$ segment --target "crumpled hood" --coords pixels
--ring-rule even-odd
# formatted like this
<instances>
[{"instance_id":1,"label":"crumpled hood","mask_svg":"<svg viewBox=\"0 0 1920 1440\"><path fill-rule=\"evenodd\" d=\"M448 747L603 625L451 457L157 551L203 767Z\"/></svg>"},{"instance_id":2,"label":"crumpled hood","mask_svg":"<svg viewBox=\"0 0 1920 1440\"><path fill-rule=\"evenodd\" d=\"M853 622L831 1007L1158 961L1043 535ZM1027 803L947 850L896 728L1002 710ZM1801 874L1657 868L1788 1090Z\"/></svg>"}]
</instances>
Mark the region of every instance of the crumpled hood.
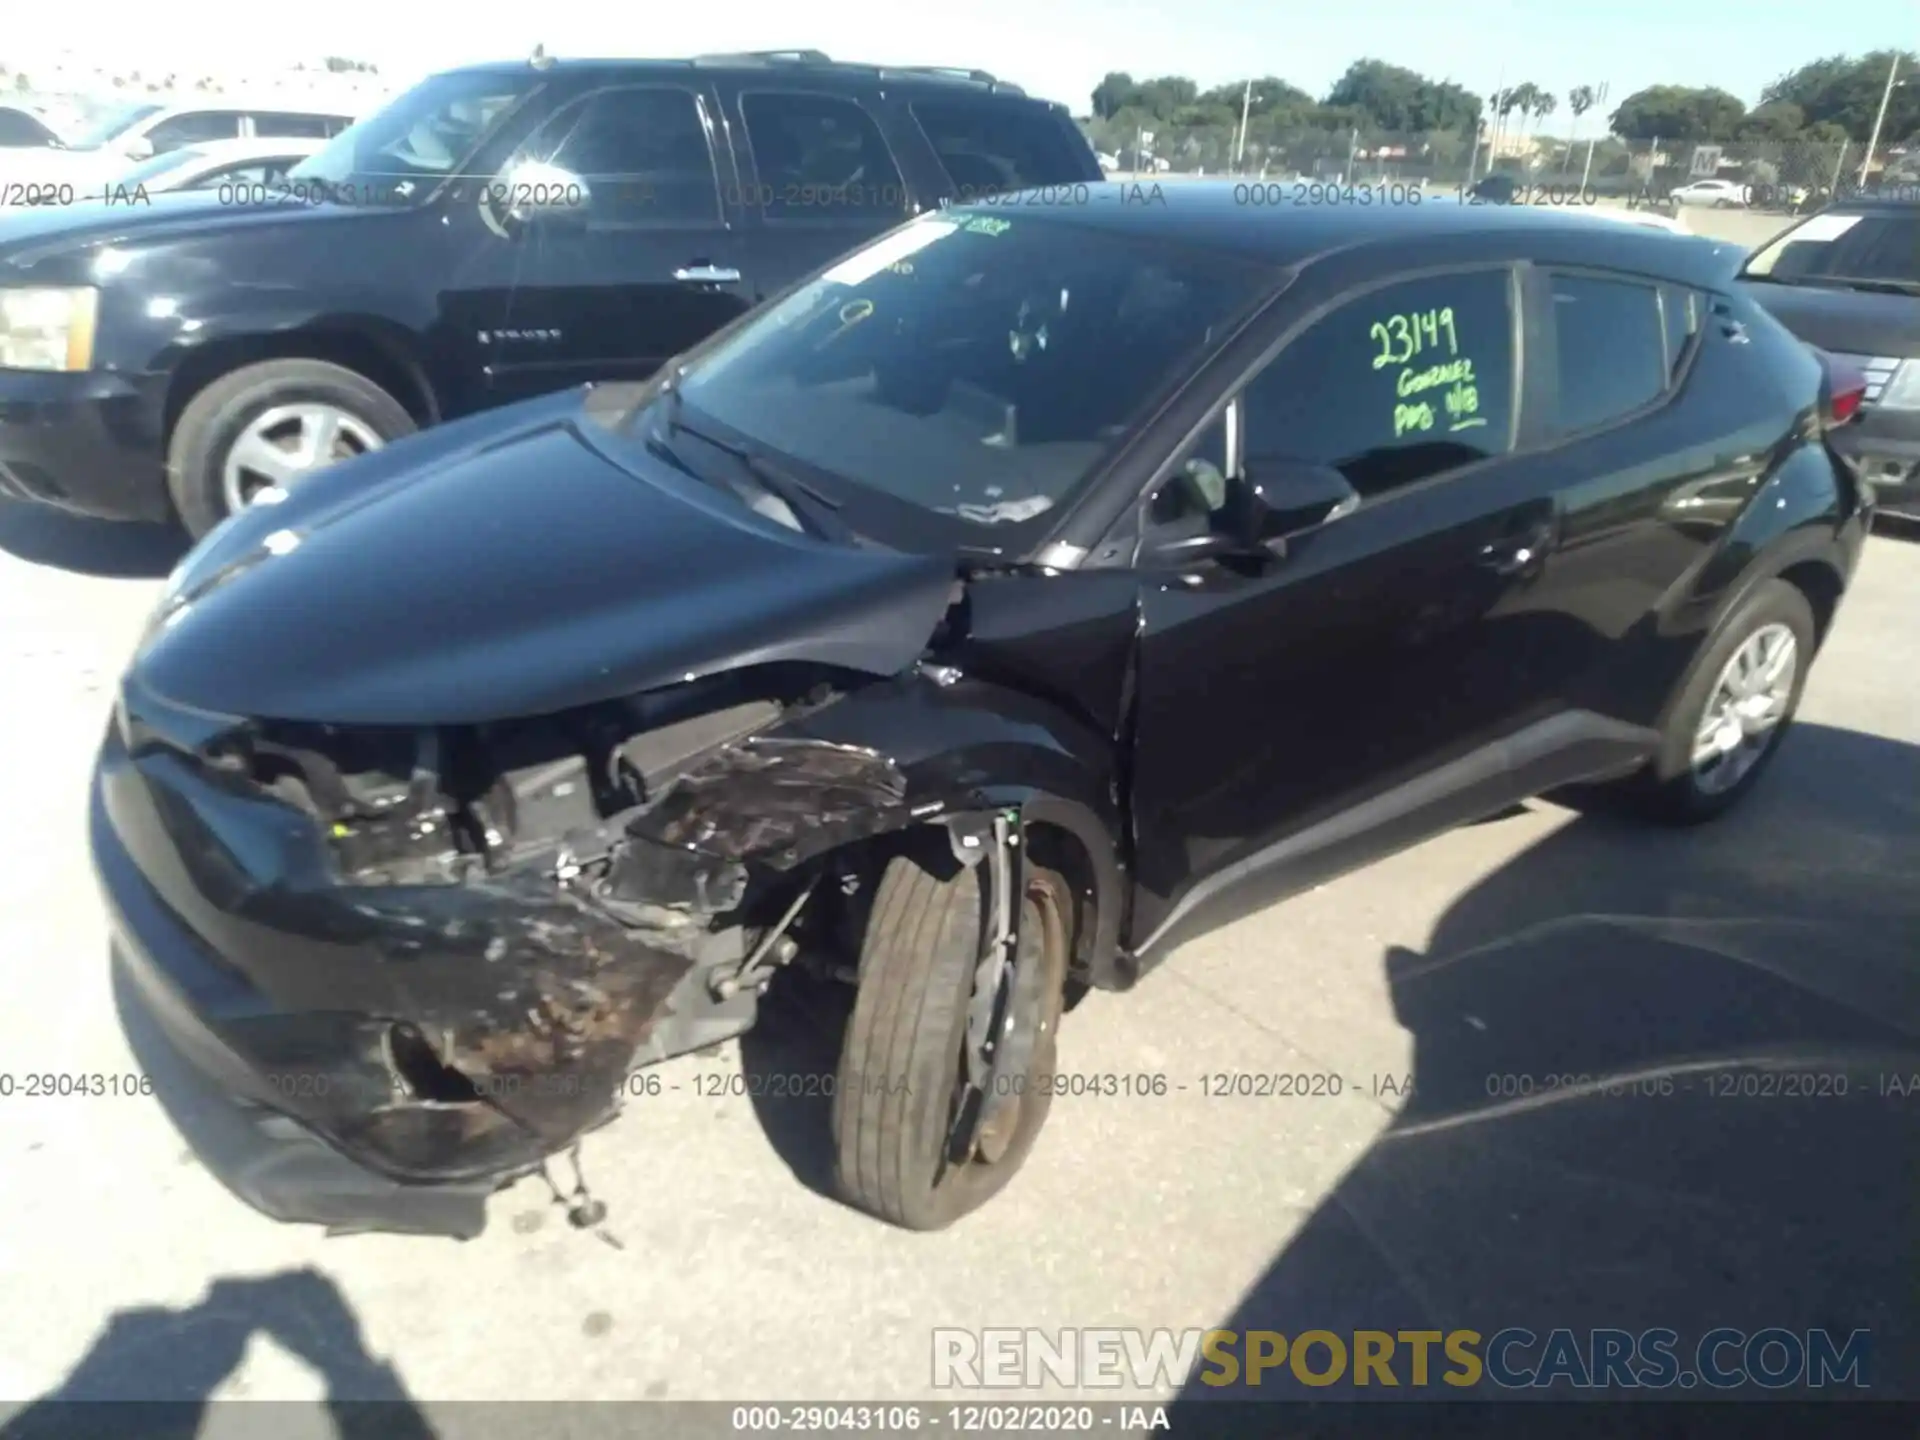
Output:
<instances>
[{"instance_id":1,"label":"crumpled hood","mask_svg":"<svg viewBox=\"0 0 1920 1440\"><path fill-rule=\"evenodd\" d=\"M811 661L885 676L917 659L948 604L955 558L824 544L754 514L736 500L597 433L575 391L456 423L312 477L282 504L256 507L218 529L183 562L131 671L141 685L178 704L234 716L367 724L458 724L553 712L736 667L779 661Z\"/></svg>"}]
</instances>

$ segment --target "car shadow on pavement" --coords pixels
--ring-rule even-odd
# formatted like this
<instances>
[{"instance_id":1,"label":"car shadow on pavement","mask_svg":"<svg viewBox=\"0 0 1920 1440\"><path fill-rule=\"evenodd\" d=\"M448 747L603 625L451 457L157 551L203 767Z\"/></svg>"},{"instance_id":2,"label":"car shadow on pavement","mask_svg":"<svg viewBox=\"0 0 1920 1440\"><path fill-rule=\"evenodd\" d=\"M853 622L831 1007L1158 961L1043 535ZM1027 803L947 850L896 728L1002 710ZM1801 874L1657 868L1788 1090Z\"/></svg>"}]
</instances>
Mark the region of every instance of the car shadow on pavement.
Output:
<instances>
[{"instance_id":1,"label":"car shadow on pavement","mask_svg":"<svg viewBox=\"0 0 1920 1440\"><path fill-rule=\"evenodd\" d=\"M1459 897L1438 924L1425 954L1394 947L1385 960L1396 1016L1413 1036L1412 1072L1378 1088L1398 1113L1219 1326L1234 1331L1377 1331L1574 1331L1584 1354L1591 1329L1672 1329L1681 1370L1693 1371L1694 1346L1713 1329L1828 1331L1839 1345L1867 1330L1865 1389L1836 1387L1856 1399L1920 1399L1920 1229L1912 1221L1920 1145L1920 891L1920 749L1844 730L1799 724L1741 811L1696 830L1653 830L1599 814L1577 817ZM1216 1399L1316 1401L1302 1434L1376 1433L1387 1412L1352 1401L1573 1397L1565 1379L1548 1391L1449 1388L1437 1345L1428 1389L1411 1389L1405 1349L1392 1362L1400 1387L1304 1386L1284 1362L1254 1384L1202 1364L1181 1394L1174 1419L1223 1433L1279 1420L1206 1409ZM1607 1390L1607 1398L1823 1398L1837 1391L1782 1388ZM1469 1411L1421 1405L1420 1432L1472 1433ZM1542 1360L1538 1343L1509 1353L1517 1370ZM1325 1372L1330 1352L1315 1345L1307 1373Z\"/></svg>"},{"instance_id":2,"label":"car shadow on pavement","mask_svg":"<svg viewBox=\"0 0 1920 1440\"><path fill-rule=\"evenodd\" d=\"M88 575L109 578L165 578L190 546L186 533L172 526L85 519L45 505L0 498L0 549L22 560Z\"/></svg>"},{"instance_id":3,"label":"car shadow on pavement","mask_svg":"<svg viewBox=\"0 0 1920 1440\"><path fill-rule=\"evenodd\" d=\"M268 1417L262 1432L286 1433L296 1406L267 1407L265 1402L215 1401L212 1393L240 1367L253 1335L267 1334L325 1378L325 1415L341 1440L432 1440L436 1433L392 1367L369 1354L359 1323L334 1281L310 1267L260 1277L215 1279L200 1302L185 1308L154 1306L117 1311L62 1385L0 1421L0 1440L67 1440L98 1435L104 1440L190 1440L200 1434L209 1409L262 1406L251 1413Z\"/></svg>"}]
</instances>

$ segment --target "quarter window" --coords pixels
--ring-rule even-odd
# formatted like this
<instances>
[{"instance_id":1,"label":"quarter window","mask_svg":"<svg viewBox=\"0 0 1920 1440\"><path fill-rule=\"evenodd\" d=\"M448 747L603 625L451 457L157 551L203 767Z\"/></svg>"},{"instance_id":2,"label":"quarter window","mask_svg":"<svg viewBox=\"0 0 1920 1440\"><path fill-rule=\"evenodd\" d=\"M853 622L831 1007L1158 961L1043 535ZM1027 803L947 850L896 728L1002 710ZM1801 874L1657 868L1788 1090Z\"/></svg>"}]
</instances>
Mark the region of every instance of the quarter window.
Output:
<instances>
[{"instance_id":1,"label":"quarter window","mask_svg":"<svg viewBox=\"0 0 1920 1440\"><path fill-rule=\"evenodd\" d=\"M1075 154L1064 127L1043 110L1025 105L914 101L910 111L936 153L962 201L989 194L1084 181L1096 176L1085 153Z\"/></svg>"},{"instance_id":2,"label":"quarter window","mask_svg":"<svg viewBox=\"0 0 1920 1440\"><path fill-rule=\"evenodd\" d=\"M1247 469L1254 473L1263 459L1303 461L1338 468L1364 499L1374 497L1512 449L1515 348L1509 272L1503 268L1426 277L1391 284L1342 303L1290 342L1244 391Z\"/></svg>"},{"instance_id":3,"label":"quarter window","mask_svg":"<svg viewBox=\"0 0 1920 1440\"><path fill-rule=\"evenodd\" d=\"M741 108L760 183L759 197L767 218L776 220L889 219L906 214L906 199L901 175L876 124L856 102L829 96L763 92L742 97Z\"/></svg>"},{"instance_id":4,"label":"quarter window","mask_svg":"<svg viewBox=\"0 0 1920 1440\"><path fill-rule=\"evenodd\" d=\"M720 217L717 179L704 126L693 93L671 88L625 88L599 91L558 111L522 150L515 163L542 162L582 181L591 221L596 225L717 224Z\"/></svg>"},{"instance_id":5,"label":"quarter window","mask_svg":"<svg viewBox=\"0 0 1920 1440\"><path fill-rule=\"evenodd\" d=\"M1643 408L1664 393L1671 373L1666 357L1667 326L1662 313L1662 298L1657 288L1637 282L1558 273L1551 278L1558 401L1553 430L1564 435L1598 428Z\"/></svg>"},{"instance_id":6,"label":"quarter window","mask_svg":"<svg viewBox=\"0 0 1920 1440\"><path fill-rule=\"evenodd\" d=\"M344 128L346 122L338 118L319 115L280 113L261 113L254 116L254 134L265 137L316 138L321 139L330 138Z\"/></svg>"}]
</instances>

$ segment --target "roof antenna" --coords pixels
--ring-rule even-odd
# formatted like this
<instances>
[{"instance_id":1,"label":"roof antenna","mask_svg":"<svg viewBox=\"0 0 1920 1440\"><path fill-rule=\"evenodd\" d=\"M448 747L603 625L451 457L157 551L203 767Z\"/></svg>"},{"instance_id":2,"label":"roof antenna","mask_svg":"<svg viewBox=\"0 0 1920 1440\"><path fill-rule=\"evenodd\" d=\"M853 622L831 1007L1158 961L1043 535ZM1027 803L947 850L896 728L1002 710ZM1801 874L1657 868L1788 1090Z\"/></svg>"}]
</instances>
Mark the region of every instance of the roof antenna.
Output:
<instances>
[{"instance_id":1,"label":"roof antenna","mask_svg":"<svg viewBox=\"0 0 1920 1440\"><path fill-rule=\"evenodd\" d=\"M532 69L544 71L551 68L554 63L553 58L547 54L543 42L535 46L529 62Z\"/></svg>"}]
</instances>

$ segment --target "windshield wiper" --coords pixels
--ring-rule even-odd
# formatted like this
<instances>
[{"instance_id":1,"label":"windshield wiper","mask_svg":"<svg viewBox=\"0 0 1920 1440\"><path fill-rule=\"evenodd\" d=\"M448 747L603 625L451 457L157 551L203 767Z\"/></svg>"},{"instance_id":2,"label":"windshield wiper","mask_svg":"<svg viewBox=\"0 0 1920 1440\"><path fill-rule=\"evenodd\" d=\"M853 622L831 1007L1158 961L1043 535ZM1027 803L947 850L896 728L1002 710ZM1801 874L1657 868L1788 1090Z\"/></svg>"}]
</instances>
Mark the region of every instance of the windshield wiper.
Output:
<instances>
[{"instance_id":1,"label":"windshield wiper","mask_svg":"<svg viewBox=\"0 0 1920 1440\"><path fill-rule=\"evenodd\" d=\"M842 503L749 449L727 442L686 423L681 415L683 401L673 379L663 385L657 397L666 403L665 426L668 434L683 432L733 458L761 489L786 505L795 515L803 518L819 537L848 542L858 536L838 515ZM648 444L677 467L697 478L706 479L658 437L651 437Z\"/></svg>"}]
</instances>

